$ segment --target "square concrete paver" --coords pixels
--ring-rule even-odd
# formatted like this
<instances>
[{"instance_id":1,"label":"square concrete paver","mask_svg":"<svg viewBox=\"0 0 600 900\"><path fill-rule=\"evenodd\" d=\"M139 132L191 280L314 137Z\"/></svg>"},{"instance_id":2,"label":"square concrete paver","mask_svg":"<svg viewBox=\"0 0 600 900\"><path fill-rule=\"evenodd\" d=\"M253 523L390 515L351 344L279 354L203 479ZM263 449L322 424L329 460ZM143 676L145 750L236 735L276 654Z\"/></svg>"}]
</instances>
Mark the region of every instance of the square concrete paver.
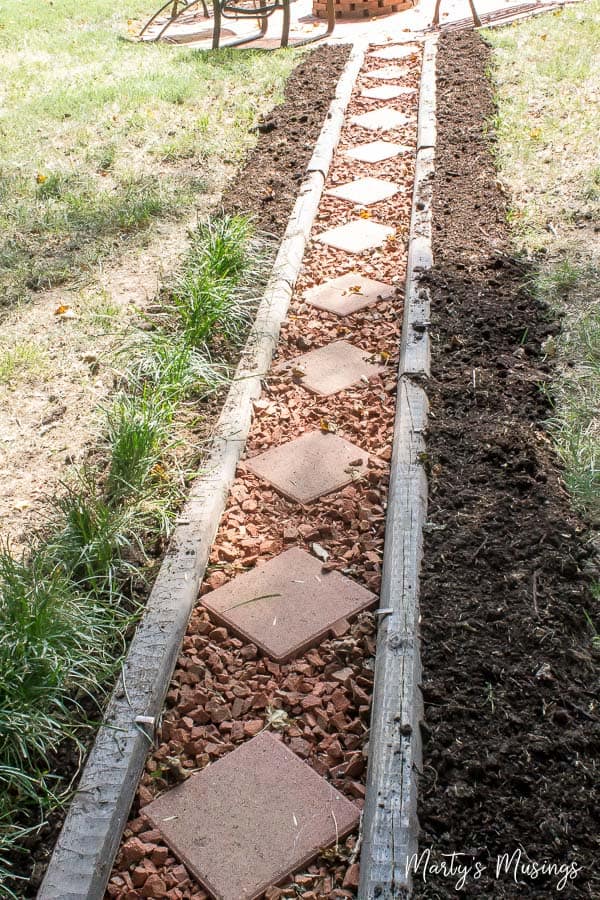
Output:
<instances>
[{"instance_id":1,"label":"square concrete paver","mask_svg":"<svg viewBox=\"0 0 600 900\"><path fill-rule=\"evenodd\" d=\"M330 633L333 626L342 619L351 618L375 603L376 596L355 582L335 571L323 573L321 562L300 548L291 548L259 567L240 575L222 587L203 596L202 602L214 618L248 641L255 644L266 654L279 663L296 657L309 648L318 644Z\"/></svg>"},{"instance_id":2,"label":"square concrete paver","mask_svg":"<svg viewBox=\"0 0 600 900\"><path fill-rule=\"evenodd\" d=\"M394 297L394 288L387 284L361 276L359 273L351 272L326 282L306 291L303 296L304 300L317 308L342 316L350 315L381 300L388 300Z\"/></svg>"},{"instance_id":3,"label":"square concrete paver","mask_svg":"<svg viewBox=\"0 0 600 900\"><path fill-rule=\"evenodd\" d=\"M371 354L341 339L297 357L279 366L277 371L292 371L304 387L313 393L326 396L342 391L361 381L367 380L380 372L384 371L384 367L373 364L367 361Z\"/></svg>"},{"instance_id":4,"label":"square concrete paver","mask_svg":"<svg viewBox=\"0 0 600 900\"><path fill-rule=\"evenodd\" d=\"M389 198L398 192L398 185L393 182L371 177L363 177L328 190L327 194L364 206L373 204Z\"/></svg>"},{"instance_id":5,"label":"square concrete paver","mask_svg":"<svg viewBox=\"0 0 600 900\"><path fill-rule=\"evenodd\" d=\"M393 60L407 58L417 53L419 48L414 44L406 44L404 45L392 45L370 53L369 56L375 58L389 60Z\"/></svg>"},{"instance_id":6,"label":"square concrete paver","mask_svg":"<svg viewBox=\"0 0 600 900\"><path fill-rule=\"evenodd\" d=\"M391 66L383 67L362 73L362 77L371 79L384 80L398 80L404 78L408 75L408 70L402 67L401 66Z\"/></svg>"},{"instance_id":7,"label":"square concrete paver","mask_svg":"<svg viewBox=\"0 0 600 900\"><path fill-rule=\"evenodd\" d=\"M384 106L372 111L358 115L353 116L350 123L371 130L381 130L383 131L395 129L403 126L409 121L407 116L392 107Z\"/></svg>"},{"instance_id":8,"label":"square concrete paver","mask_svg":"<svg viewBox=\"0 0 600 900\"><path fill-rule=\"evenodd\" d=\"M218 900L256 900L270 885L275 885L313 859L317 854L356 827L360 817L360 810L271 734L263 733L215 762L145 807L144 813L161 832L169 846L205 888Z\"/></svg>"},{"instance_id":9,"label":"square concrete paver","mask_svg":"<svg viewBox=\"0 0 600 900\"><path fill-rule=\"evenodd\" d=\"M360 95L366 98L371 99L388 100L414 93L416 92L416 88L383 84L378 86L363 89Z\"/></svg>"},{"instance_id":10,"label":"square concrete paver","mask_svg":"<svg viewBox=\"0 0 600 900\"><path fill-rule=\"evenodd\" d=\"M388 237L395 234L395 230L389 226L385 226L367 219L356 219L345 224L334 228L320 234L315 238L320 242L349 253L360 253L381 246Z\"/></svg>"},{"instance_id":11,"label":"square concrete paver","mask_svg":"<svg viewBox=\"0 0 600 900\"><path fill-rule=\"evenodd\" d=\"M414 148L407 146L381 140L356 145L346 150L346 155L357 160L370 163L375 163L389 159L400 154L414 152Z\"/></svg>"},{"instance_id":12,"label":"square concrete paver","mask_svg":"<svg viewBox=\"0 0 600 900\"><path fill-rule=\"evenodd\" d=\"M302 504L307 504L350 483L353 479L353 471L360 473L365 471L369 455L358 447L335 434L319 431L311 431L285 444L277 446L247 461L246 465L248 469L271 484L283 494L292 500Z\"/></svg>"}]
</instances>

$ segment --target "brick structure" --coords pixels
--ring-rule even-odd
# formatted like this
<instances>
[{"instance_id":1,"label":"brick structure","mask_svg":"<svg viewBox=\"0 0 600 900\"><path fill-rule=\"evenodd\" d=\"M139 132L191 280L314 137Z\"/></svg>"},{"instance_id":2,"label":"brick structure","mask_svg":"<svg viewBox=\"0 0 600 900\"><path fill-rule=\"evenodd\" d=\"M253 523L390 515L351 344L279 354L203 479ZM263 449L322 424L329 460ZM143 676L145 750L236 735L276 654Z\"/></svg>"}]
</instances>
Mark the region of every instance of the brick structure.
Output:
<instances>
[{"instance_id":1,"label":"brick structure","mask_svg":"<svg viewBox=\"0 0 600 900\"><path fill-rule=\"evenodd\" d=\"M335 14L337 19L347 19L368 18L393 14L413 7L416 3L411 0L335 0ZM313 0L312 12L315 17L326 18L326 0Z\"/></svg>"}]
</instances>

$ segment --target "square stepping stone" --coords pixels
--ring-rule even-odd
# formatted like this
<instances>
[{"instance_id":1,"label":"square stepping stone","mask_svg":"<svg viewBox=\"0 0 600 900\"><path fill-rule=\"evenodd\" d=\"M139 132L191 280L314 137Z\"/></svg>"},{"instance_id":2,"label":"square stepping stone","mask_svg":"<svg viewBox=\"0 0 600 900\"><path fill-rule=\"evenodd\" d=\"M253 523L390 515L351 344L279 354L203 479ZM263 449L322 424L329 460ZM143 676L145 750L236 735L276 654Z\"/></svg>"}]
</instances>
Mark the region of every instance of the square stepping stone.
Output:
<instances>
[{"instance_id":1,"label":"square stepping stone","mask_svg":"<svg viewBox=\"0 0 600 900\"><path fill-rule=\"evenodd\" d=\"M247 641L253 643L276 662L283 662L297 657L310 647L317 645L332 631L333 626L341 620L353 617L376 602L376 596L350 579L335 571L324 573L320 561L300 548L292 548L260 566L240 575L222 587L203 596L202 602L213 618Z\"/></svg>"},{"instance_id":2,"label":"square stepping stone","mask_svg":"<svg viewBox=\"0 0 600 900\"><path fill-rule=\"evenodd\" d=\"M400 96L406 96L416 93L416 88L383 84L375 87L365 89L361 92L361 96L370 99L376 99L385 100L394 99Z\"/></svg>"},{"instance_id":3,"label":"square stepping stone","mask_svg":"<svg viewBox=\"0 0 600 900\"><path fill-rule=\"evenodd\" d=\"M414 148L407 146L381 140L356 145L346 150L346 155L357 160L370 163L375 163L389 159L402 153L414 152Z\"/></svg>"},{"instance_id":4,"label":"square stepping stone","mask_svg":"<svg viewBox=\"0 0 600 900\"><path fill-rule=\"evenodd\" d=\"M359 823L360 810L272 734L264 733L239 747L146 806L143 812L161 833L174 853L216 900L256 900L270 885L275 885L308 863L321 851L348 834Z\"/></svg>"},{"instance_id":5,"label":"square stepping stone","mask_svg":"<svg viewBox=\"0 0 600 900\"><path fill-rule=\"evenodd\" d=\"M387 284L361 276L359 273L351 272L326 282L308 290L304 294L304 300L317 308L342 316L350 315L381 300L388 300L394 297L394 288Z\"/></svg>"},{"instance_id":6,"label":"square stepping stone","mask_svg":"<svg viewBox=\"0 0 600 900\"><path fill-rule=\"evenodd\" d=\"M372 111L360 115L356 115L351 118L351 123L372 130L390 130L404 126L409 120L407 116L392 107L384 106Z\"/></svg>"},{"instance_id":7,"label":"square stepping stone","mask_svg":"<svg viewBox=\"0 0 600 900\"><path fill-rule=\"evenodd\" d=\"M363 177L331 189L327 190L327 194L346 200L358 205L367 206L389 198L399 191L398 185L393 182L372 177Z\"/></svg>"},{"instance_id":8,"label":"square stepping stone","mask_svg":"<svg viewBox=\"0 0 600 900\"><path fill-rule=\"evenodd\" d=\"M385 226L367 219L357 219L322 233L315 238L320 242L349 253L360 253L381 246L388 237L395 234L395 230L389 226Z\"/></svg>"},{"instance_id":9,"label":"square stepping stone","mask_svg":"<svg viewBox=\"0 0 600 900\"><path fill-rule=\"evenodd\" d=\"M376 51L369 53L370 57L388 60L391 60L407 58L414 55L418 52L418 46L414 44L406 44L402 45L391 45Z\"/></svg>"},{"instance_id":10,"label":"square stepping stone","mask_svg":"<svg viewBox=\"0 0 600 900\"><path fill-rule=\"evenodd\" d=\"M403 78L408 75L408 70L399 66L387 66L389 67L384 67L368 72L363 73L363 78L369 78L385 80L395 80Z\"/></svg>"},{"instance_id":11,"label":"square stepping stone","mask_svg":"<svg viewBox=\"0 0 600 900\"><path fill-rule=\"evenodd\" d=\"M271 484L285 496L301 504L307 504L352 482L354 472L364 472L369 458L368 453L335 434L319 431L311 431L285 444L277 446L247 461L246 465L248 469Z\"/></svg>"},{"instance_id":12,"label":"square stepping stone","mask_svg":"<svg viewBox=\"0 0 600 900\"><path fill-rule=\"evenodd\" d=\"M367 380L380 372L384 371L384 367L367 362L370 354L346 341L340 340L302 355L278 367L278 371L291 371L300 381L303 387L312 392L324 396L328 396L348 388L362 380Z\"/></svg>"}]
</instances>

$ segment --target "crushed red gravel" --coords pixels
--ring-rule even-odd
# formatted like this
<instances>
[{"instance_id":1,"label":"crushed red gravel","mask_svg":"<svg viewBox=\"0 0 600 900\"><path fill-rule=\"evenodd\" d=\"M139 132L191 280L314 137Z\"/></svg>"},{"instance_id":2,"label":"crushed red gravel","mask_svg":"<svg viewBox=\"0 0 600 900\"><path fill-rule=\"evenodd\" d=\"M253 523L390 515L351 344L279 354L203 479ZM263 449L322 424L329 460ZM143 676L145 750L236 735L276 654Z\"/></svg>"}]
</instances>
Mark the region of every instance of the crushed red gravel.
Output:
<instances>
[{"instance_id":1,"label":"crushed red gravel","mask_svg":"<svg viewBox=\"0 0 600 900\"><path fill-rule=\"evenodd\" d=\"M395 298L344 318L314 309L302 300L303 290L351 270L399 286L403 283L415 154L405 154L380 166L350 161L343 153L349 145L375 136L347 123L325 189L362 175L388 176L403 189L395 198L369 207L368 216L395 229L396 235L383 249L352 256L311 241L278 348L278 359L283 361L342 337L369 351L375 361L387 363L383 373L362 384L329 397L315 397L295 382L293 372L268 375L261 399L255 403L255 416L246 452L249 457L315 429L334 431L373 455L367 469L348 486L305 507L287 500L240 465L213 549L202 596L294 545L310 551L316 542L329 554L323 569L336 569L378 594L380 583L388 473L391 449L402 302L400 287ZM266 728L277 733L290 748L350 799L362 807L375 649L374 615L362 612L353 623L342 623L336 635L289 663L276 664L211 620L200 605L192 617L167 699L159 746L150 756L106 896L123 900L146 896L166 896L173 900L203 900L207 895L172 855L144 818L143 807L159 793ZM297 874L289 884L269 889L267 899L302 896L306 900L354 898L358 884L357 835L352 835ZM312 237L360 212L350 204L324 194ZM410 118L407 126L386 134L386 139L415 146L417 93L391 101ZM360 98L360 79L346 117L377 107L378 101ZM403 85L418 87L420 57L408 60Z\"/></svg>"},{"instance_id":2,"label":"crushed red gravel","mask_svg":"<svg viewBox=\"0 0 600 900\"><path fill-rule=\"evenodd\" d=\"M425 726L424 770L420 791L421 850L431 851L431 865L440 865L442 854L465 853L457 862L471 867L459 892L466 897L600 897L599 796L600 712L598 708L598 652L593 647L583 611L595 614L588 588L593 559L584 524L573 514L543 423L550 411L541 385L552 376L541 343L559 327L524 288L528 268L512 258L506 221L507 200L498 190L487 124L495 109L486 71L491 53L476 32L442 35L438 60L438 141L434 195L434 270L430 280L432 291L433 374L428 386L432 415L428 432L430 500L422 589ZM450 859L446 856L447 873L418 872L416 896L430 898L455 897L461 873L449 874ZM517 857L496 877L497 860L521 850L521 865L551 863L566 868L555 872L516 869Z\"/></svg>"}]
</instances>

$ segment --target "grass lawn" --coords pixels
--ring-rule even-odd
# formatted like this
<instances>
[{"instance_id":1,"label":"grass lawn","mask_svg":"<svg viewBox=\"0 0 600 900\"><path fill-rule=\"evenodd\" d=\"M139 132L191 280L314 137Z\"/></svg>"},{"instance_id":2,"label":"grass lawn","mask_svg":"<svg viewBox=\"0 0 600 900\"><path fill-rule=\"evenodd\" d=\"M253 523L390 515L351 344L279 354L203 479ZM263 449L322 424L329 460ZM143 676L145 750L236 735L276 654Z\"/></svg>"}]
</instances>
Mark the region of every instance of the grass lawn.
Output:
<instances>
[{"instance_id":1,"label":"grass lawn","mask_svg":"<svg viewBox=\"0 0 600 900\"><path fill-rule=\"evenodd\" d=\"M546 354L559 359L561 376L551 387L554 410L550 428L565 468L566 481L577 505L597 523L600 519L600 420L597 408L600 391L600 303L597 295L600 278L600 157L598 153L598 107L600 100L600 0L591 1L507 27L483 32L494 49L492 76L497 88L497 154L500 177L513 198L511 221L516 248L531 258L535 273L531 289L564 317L561 336L547 341Z\"/></svg>"},{"instance_id":2,"label":"grass lawn","mask_svg":"<svg viewBox=\"0 0 600 900\"><path fill-rule=\"evenodd\" d=\"M253 139L251 131L259 113L280 100L285 79L298 57L292 50L270 53L221 51L210 55L175 46L131 43L128 32L138 30L127 22L141 21L155 9L156 2L104 0L20 0L0 5L0 311L28 297L33 290L62 284L86 273L101 260L138 244L157 220L175 216L198 202L201 195L216 192Z\"/></svg>"}]
</instances>

